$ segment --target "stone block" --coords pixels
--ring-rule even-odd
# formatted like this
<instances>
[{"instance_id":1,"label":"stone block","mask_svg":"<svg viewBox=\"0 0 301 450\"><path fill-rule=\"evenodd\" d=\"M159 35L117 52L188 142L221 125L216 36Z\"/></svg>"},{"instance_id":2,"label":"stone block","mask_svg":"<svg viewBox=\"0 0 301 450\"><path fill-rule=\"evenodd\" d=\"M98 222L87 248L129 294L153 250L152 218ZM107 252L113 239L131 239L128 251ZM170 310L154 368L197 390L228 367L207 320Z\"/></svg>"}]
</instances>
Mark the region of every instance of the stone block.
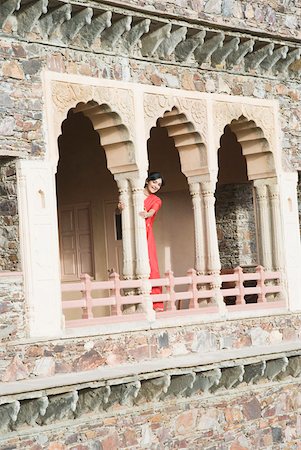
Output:
<instances>
[{"instance_id":1,"label":"stone block","mask_svg":"<svg viewBox=\"0 0 301 450\"><path fill-rule=\"evenodd\" d=\"M49 399L49 404L44 415L41 417L37 418L37 423L42 425L46 425L59 422L63 420L74 418L74 414L76 409L76 405L78 400L78 395L77 390L69 393L51 396Z\"/></svg>"},{"instance_id":2,"label":"stone block","mask_svg":"<svg viewBox=\"0 0 301 450\"><path fill-rule=\"evenodd\" d=\"M6 369L5 373L2 377L2 381L5 382L9 382L13 381L22 380L28 378L29 372L27 366L23 363L18 355L16 355Z\"/></svg>"},{"instance_id":3,"label":"stone block","mask_svg":"<svg viewBox=\"0 0 301 450\"><path fill-rule=\"evenodd\" d=\"M49 403L47 395L42 397L23 401L20 405L20 410L16 421L13 427L14 429L18 429L24 425L35 426L37 425L37 419L45 415Z\"/></svg>"},{"instance_id":4,"label":"stone block","mask_svg":"<svg viewBox=\"0 0 301 450\"><path fill-rule=\"evenodd\" d=\"M184 395L186 395L186 391L192 388L196 378L196 375L193 371L192 373L188 373L181 375L173 375L171 378L170 384L168 388L167 392L162 394L162 398L164 398L168 396L178 397Z\"/></svg>"},{"instance_id":5,"label":"stone block","mask_svg":"<svg viewBox=\"0 0 301 450\"><path fill-rule=\"evenodd\" d=\"M96 350L91 350L87 352L86 352L74 361L73 366L73 370L77 372L82 371L94 369L104 364L105 360L105 358L100 355Z\"/></svg>"},{"instance_id":6,"label":"stone block","mask_svg":"<svg viewBox=\"0 0 301 450\"><path fill-rule=\"evenodd\" d=\"M204 352L217 350L218 345L216 336L212 333L207 331L199 331L195 337L191 348L193 352Z\"/></svg>"},{"instance_id":7,"label":"stone block","mask_svg":"<svg viewBox=\"0 0 301 450\"><path fill-rule=\"evenodd\" d=\"M35 363L35 365L33 370L33 374L37 376L51 376L55 374L55 361L53 357L46 357L38 359Z\"/></svg>"},{"instance_id":8,"label":"stone block","mask_svg":"<svg viewBox=\"0 0 301 450\"><path fill-rule=\"evenodd\" d=\"M155 401L159 399L163 393L166 393L170 384L171 377L168 375L164 375L164 376L148 380L147 380L141 382L141 387L138 394L136 399L135 399L134 403L138 405L147 402Z\"/></svg>"},{"instance_id":9,"label":"stone block","mask_svg":"<svg viewBox=\"0 0 301 450\"><path fill-rule=\"evenodd\" d=\"M255 420L261 418L261 407L260 403L256 397L253 397L248 401L242 404L242 408L243 412L244 415L247 420Z\"/></svg>"},{"instance_id":10,"label":"stone block","mask_svg":"<svg viewBox=\"0 0 301 450\"><path fill-rule=\"evenodd\" d=\"M0 405L0 432L7 432L11 431L14 423L16 422L18 414L20 409L20 405L19 401L15 401L13 402Z\"/></svg>"}]
</instances>

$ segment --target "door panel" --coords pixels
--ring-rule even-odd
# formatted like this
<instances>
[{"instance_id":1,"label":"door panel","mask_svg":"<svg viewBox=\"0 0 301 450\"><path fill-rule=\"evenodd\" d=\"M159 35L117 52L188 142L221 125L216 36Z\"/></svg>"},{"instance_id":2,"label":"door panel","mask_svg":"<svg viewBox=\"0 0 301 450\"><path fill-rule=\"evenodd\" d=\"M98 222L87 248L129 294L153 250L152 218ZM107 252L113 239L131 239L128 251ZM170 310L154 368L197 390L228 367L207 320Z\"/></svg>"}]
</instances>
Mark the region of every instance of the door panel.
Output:
<instances>
[{"instance_id":1,"label":"door panel","mask_svg":"<svg viewBox=\"0 0 301 450\"><path fill-rule=\"evenodd\" d=\"M94 278L94 266L93 243L93 239L91 221L91 212L89 204L75 204L62 207L59 212L59 224L60 246L61 272L62 281L78 280L82 274L87 273Z\"/></svg>"}]
</instances>

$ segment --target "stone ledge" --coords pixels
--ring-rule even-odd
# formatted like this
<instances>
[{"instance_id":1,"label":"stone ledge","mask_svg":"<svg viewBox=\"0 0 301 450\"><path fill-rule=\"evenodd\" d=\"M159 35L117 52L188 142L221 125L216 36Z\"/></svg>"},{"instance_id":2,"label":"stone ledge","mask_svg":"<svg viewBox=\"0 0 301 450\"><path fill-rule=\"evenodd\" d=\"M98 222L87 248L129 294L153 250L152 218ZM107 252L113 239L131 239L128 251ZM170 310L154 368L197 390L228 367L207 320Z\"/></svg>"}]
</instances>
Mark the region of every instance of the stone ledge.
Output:
<instances>
[{"instance_id":1,"label":"stone ledge","mask_svg":"<svg viewBox=\"0 0 301 450\"><path fill-rule=\"evenodd\" d=\"M149 375L151 377L161 371L177 369L184 370L197 367L197 371L203 371L210 370L217 367L230 367L239 364L254 364L264 359L268 360L290 356L298 356L301 352L301 342L290 342L290 343L267 346L258 346L243 348L236 350L224 350L207 353L166 358L158 360L144 361L143 363L127 364L121 365L117 367L103 367L98 369L87 371L74 373L60 374L49 377L42 377L14 382L0 383L0 396L14 395L23 394L36 391L44 391L64 387L101 381L106 382L110 380L123 380L129 377L133 377ZM0 398L0 403L4 401Z\"/></svg>"},{"instance_id":2,"label":"stone ledge","mask_svg":"<svg viewBox=\"0 0 301 450\"><path fill-rule=\"evenodd\" d=\"M136 364L112 368L108 367L92 371L55 376L16 383L8 383L0 387L0 433L25 432L33 427L41 427L67 420L74 420L84 417L88 414L105 414L113 407L120 406L129 408L142 406L151 402L160 402L180 397L207 396L218 394L222 395L235 388L246 388L250 385L261 387L294 379L300 380L301 368L301 344L296 342L269 347L260 347L244 349L237 351L224 351L208 354L145 362L143 366Z\"/></svg>"}]
</instances>

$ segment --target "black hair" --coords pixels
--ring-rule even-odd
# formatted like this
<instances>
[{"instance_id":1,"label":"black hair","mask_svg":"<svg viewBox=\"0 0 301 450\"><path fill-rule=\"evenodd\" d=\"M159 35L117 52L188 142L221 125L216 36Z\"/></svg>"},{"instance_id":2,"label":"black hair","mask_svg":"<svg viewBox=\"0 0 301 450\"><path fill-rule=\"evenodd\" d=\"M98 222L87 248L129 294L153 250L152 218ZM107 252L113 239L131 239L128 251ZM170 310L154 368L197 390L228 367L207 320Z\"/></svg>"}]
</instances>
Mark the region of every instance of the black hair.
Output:
<instances>
[{"instance_id":1,"label":"black hair","mask_svg":"<svg viewBox=\"0 0 301 450\"><path fill-rule=\"evenodd\" d=\"M163 177L160 172L150 172L146 180L146 184L149 181L154 181L160 178L161 178L162 182L162 185L160 186L164 186L165 183Z\"/></svg>"}]
</instances>

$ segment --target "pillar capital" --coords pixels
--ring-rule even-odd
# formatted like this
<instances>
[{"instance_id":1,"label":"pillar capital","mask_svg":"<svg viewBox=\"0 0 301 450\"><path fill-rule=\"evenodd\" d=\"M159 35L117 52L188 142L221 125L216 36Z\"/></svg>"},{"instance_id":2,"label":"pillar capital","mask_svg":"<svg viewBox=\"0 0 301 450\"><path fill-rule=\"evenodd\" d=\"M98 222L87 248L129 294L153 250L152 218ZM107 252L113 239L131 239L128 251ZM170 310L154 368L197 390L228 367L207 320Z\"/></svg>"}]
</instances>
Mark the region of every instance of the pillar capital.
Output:
<instances>
[{"instance_id":1,"label":"pillar capital","mask_svg":"<svg viewBox=\"0 0 301 450\"><path fill-rule=\"evenodd\" d=\"M145 183L145 177L132 177L134 178L130 178L129 180L131 187L133 193L138 191L142 191L144 189Z\"/></svg>"},{"instance_id":2,"label":"pillar capital","mask_svg":"<svg viewBox=\"0 0 301 450\"><path fill-rule=\"evenodd\" d=\"M213 196L215 192L215 187L216 183L212 181L203 181L205 182L201 182L202 192L203 196Z\"/></svg>"},{"instance_id":3,"label":"pillar capital","mask_svg":"<svg viewBox=\"0 0 301 450\"><path fill-rule=\"evenodd\" d=\"M265 201L267 198L267 186L265 185L255 185L256 196L259 201Z\"/></svg>"},{"instance_id":4,"label":"pillar capital","mask_svg":"<svg viewBox=\"0 0 301 450\"><path fill-rule=\"evenodd\" d=\"M278 199L279 199L280 189L278 184L272 184L274 185L269 185L268 188L269 193L271 200Z\"/></svg>"},{"instance_id":5,"label":"pillar capital","mask_svg":"<svg viewBox=\"0 0 301 450\"><path fill-rule=\"evenodd\" d=\"M195 181L193 182L189 182L189 190L191 195L194 196L199 196L200 194L200 182L195 182Z\"/></svg>"},{"instance_id":6,"label":"pillar capital","mask_svg":"<svg viewBox=\"0 0 301 450\"><path fill-rule=\"evenodd\" d=\"M128 190L129 184L128 180L126 179L115 178L118 188L119 192L126 192Z\"/></svg>"}]
</instances>

